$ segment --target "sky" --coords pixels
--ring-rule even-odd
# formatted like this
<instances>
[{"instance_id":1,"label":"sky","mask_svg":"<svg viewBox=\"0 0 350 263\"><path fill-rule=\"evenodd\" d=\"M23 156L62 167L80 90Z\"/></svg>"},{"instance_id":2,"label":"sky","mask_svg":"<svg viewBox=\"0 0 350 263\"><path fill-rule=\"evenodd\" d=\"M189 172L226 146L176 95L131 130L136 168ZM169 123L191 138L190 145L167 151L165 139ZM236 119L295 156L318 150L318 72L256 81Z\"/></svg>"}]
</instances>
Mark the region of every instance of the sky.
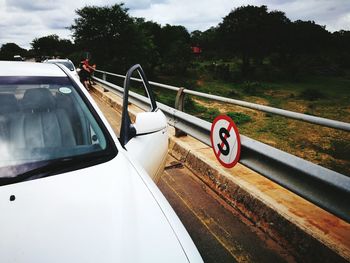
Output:
<instances>
[{"instance_id":1,"label":"sky","mask_svg":"<svg viewBox=\"0 0 350 263\"><path fill-rule=\"evenodd\" d=\"M285 12L287 17L293 21L300 19L303 20L312 20L321 25L326 26L326 29L332 32L343 29L350 30L350 0L124 0L125 7L129 8L129 14L135 17L143 17L149 20L162 24L181 25L185 26L190 32L196 30L204 31L212 26L218 25L229 12L237 7L245 5L266 5L270 11L277 10ZM72 39L70 30L66 29L72 24L76 15L74 11L87 5L95 5L99 6L110 5L121 2L119 1L105 0L0 0L0 46L5 43L13 42L24 48L29 49L31 41L35 38L55 34L62 38Z\"/></svg>"}]
</instances>

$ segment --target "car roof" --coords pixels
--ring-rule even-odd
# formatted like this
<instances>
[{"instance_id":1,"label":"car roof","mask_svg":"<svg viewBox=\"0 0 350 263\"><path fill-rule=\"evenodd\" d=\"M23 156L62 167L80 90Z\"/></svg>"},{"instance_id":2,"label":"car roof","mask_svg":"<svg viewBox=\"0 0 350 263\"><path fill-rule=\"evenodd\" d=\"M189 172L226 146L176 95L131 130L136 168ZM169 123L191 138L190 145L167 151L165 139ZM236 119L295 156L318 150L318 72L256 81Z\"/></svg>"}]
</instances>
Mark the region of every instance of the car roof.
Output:
<instances>
[{"instance_id":1,"label":"car roof","mask_svg":"<svg viewBox=\"0 0 350 263\"><path fill-rule=\"evenodd\" d=\"M0 76L32 76L55 77L65 77L67 76L62 69L60 69L57 65L48 63L23 62L7 61L0 61Z\"/></svg>"},{"instance_id":2,"label":"car roof","mask_svg":"<svg viewBox=\"0 0 350 263\"><path fill-rule=\"evenodd\" d=\"M72 62L68 59L48 59L43 62Z\"/></svg>"}]
</instances>

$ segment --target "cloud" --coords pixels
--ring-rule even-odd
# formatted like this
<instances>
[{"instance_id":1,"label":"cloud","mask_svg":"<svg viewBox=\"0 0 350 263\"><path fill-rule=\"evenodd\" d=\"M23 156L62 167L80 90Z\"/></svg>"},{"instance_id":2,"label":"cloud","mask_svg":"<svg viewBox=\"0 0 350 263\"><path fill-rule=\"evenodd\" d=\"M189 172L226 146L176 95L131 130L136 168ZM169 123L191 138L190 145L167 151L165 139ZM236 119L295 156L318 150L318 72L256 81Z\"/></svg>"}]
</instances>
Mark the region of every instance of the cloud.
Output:
<instances>
[{"instance_id":1,"label":"cloud","mask_svg":"<svg viewBox=\"0 0 350 263\"><path fill-rule=\"evenodd\" d=\"M125 5L128 9L135 10L141 10L148 9L152 7L152 5L159 4L166 4L169 2L166 0L127 0L129 1L124 1Z\"/></svg>"},{"instance_id":2,"label":"cloud","mask_svg":"<svg viewBox=\"0 0 350 263\"><path fill-rule=\"evenodd\" d=\"M127 0L123 1L131 16L141 17L163 24L184 25L189 31L198 30L204 31L212 26L218 25L227 14L232 10L243 5L267 5L270 10L277 10L285 12L288 18L292 20L312 20L321 25L326 25L327 30L334 31L342 29L350 30L350 0L248 0L215 0ZM99 6L116 4L116 0L0 0L0 46L5 43L10 42L14 42L25 48L30 48L30 42L36 37L40 37L52 34L56 34L63 38L71 38L71 32L67 29L74 21L76 9L81 8L87 5L95 5Z\"/></svg>"},{"instance_id":3,"label":"cloud","mask_svg":"<svg viewBox=\"0 0 350 263\"><path fill-rule=\"evenodd\" d=\"M55 9L59 8L59 1L53 0L37 0L33 1L23 0L6 0L7 7L10 9L17 9L27 11L49 10Z\"/></svg>"},{"instance_id":4,"label":"cloud","mask_svg":"<svg viewBox=\"0 0 350 263\"><path fill-rule=\"evenodd\" d=\"M137 17L145 17L146 19L155 21L161 23L162 25L171 24L183 25L191 31L198 29L203 30L216 25L221 21L223 16L227 15L233 7L231 0L216 0L214 5L212 1L207 1L169 0L168 2L155 4L151 5L150 8L141 10L130 10L131 14ZM238 2L243 3L246 1L235 1Z\"/></svg>"},{"instance_id":5,"label":"cloud","mask_svg":"<svg viewBox=\"0 0 350 263\"><path fill-rule=\"evenodd\" d=\"M232 10L240 6L247 5L266 5L270 11L277 10L285 12L287 17L293 20L312 20L322 25L326 25L326 28L331 31L335 31L341 29L350 30L349 16L350 12L350 0L303 0L253 0L249 1L239 0L234 1L222 0L213 1L195 0L190 1L186 0L170 0L166 2L155 3L151 5L146 9L130 9L131 14L138 17L144 17L150 20L156 21L162 24L179 24L183 25L191 31L198 29L205 30L212 26L215 26L223 20L221 19Z\"/></svg>"},{"instance_id":6,"label":"cloud","mask_svg":"<svg viewBox=\"0 0 350 263\"><path fill-rule=\"evenodd\" d=\"M284 11L286 14L292 21L297 20L310 20L315 22L321 25L325 25L327 30L336 31L341 29L350 30L350 24L346 17L348 17L350 13L350 0L335 0L331 1L327 0L310 0L306 1L288 0L270 0L268 6L270 10L277 10ZM260 4L264 4L268 1L256 1Z\"/></svg>"}]
</instances>

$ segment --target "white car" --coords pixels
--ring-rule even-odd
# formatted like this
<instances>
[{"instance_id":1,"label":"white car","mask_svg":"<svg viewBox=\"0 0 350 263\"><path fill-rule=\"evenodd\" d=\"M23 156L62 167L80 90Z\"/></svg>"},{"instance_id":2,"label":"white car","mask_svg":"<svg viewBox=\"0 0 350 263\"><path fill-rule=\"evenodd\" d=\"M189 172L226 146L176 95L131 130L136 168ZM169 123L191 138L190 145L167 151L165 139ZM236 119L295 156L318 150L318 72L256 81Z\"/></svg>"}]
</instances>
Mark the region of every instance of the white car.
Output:
<instances>
[{"instance_id":1,"label":"white car","mask_svg":"<svg viewBox=\"0 0 350 263\"><path fill-rule=\"evenodd\" d=\"M42 62L44 63L58 63L63 65L69 69L72 72L73 76L79 79L79 76L77 71L72 61L68 59L47 59Z\"/></svg>"},{"instance_id":2,"label":"white car","mask_svg":"<svg viewBox=\"0 0 350 263\"><path fill-rule=\"evenodd\" d=\"M158 109L140 66L136 65L128 72L125 90L121 134L118 139L112 129L88 93L66 68L57 64L18 62L0 62L0 262L95 262L202 262L201 257L189 235L171 207L151 178L162 172L168 145L167 123L163 113ZM136 122L132 125L127 111L128 99L128 84L133 71L139 72L143 77L150 98L151 112L137 114Z\"/></svg>"}]
</instances>

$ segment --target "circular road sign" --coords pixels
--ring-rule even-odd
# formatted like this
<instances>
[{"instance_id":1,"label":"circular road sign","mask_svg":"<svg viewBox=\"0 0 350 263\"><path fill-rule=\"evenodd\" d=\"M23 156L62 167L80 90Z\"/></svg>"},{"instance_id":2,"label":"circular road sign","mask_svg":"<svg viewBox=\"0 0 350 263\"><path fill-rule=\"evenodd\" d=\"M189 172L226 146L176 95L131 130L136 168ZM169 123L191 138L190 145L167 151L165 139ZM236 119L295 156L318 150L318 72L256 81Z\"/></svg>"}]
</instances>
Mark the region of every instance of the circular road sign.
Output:
<instances>
[{"instance_id":1,"label":"circular road sign","mask_svg":"<svg viewBox=\"0 0 350 263\"><path fill-rule=\"evenodd\" d=\"M224 167L229 168L235 166L238 161L240 157L240 152L241 146L239 134L238 130L236 126L231 118L225 115L218 115L215 119L212 124L211 129L211 133L210 135L212 148L217 159Z\"/></svg>"}]
</instances>

